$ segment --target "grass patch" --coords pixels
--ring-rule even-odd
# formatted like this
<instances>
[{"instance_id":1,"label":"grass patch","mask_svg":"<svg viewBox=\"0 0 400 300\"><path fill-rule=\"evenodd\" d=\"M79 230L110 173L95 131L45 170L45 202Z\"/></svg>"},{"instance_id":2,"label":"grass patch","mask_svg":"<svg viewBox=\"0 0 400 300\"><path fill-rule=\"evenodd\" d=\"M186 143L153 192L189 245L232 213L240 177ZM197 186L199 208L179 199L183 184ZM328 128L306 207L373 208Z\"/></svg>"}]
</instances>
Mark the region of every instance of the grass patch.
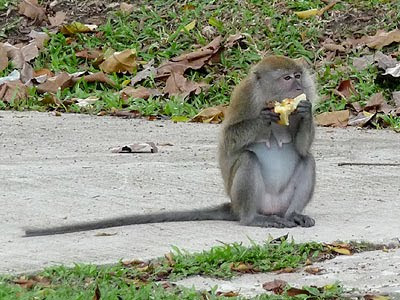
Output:
<instances>
[{"instance_id":1,"label":"grass patch","mask_svg":"<svg viewBox=\"0 0 400 300\"><path fill-rule=\"evenodd\" d=\"M162 1L157 0L136 5L132 13L127 15L117 11L111 12L95 34L91 33L79 34L71 38L59 33L53 34L39 56L34 62L34 69L47 68L54 72L100 71L98 66L92 61L76 57L76 52L86 49L112 49L119 51L131 48L137 51L138 60L142 63L153 61L155 66L178 55L192 51L207 44L215 35L222 35L224 39L233 34L241 33L246 37L239 45L223 50L220 63L187 73L188 79L198 82L202 81L210 84L209 89L197 95L191 95L185 99L160 96L153 97L148 100L133 98L122 101L118 92L125 86L134 75L115 74L110 75L115 84L114 88L94 83L82 83L77 87L66 88L59 96L61 101L95 95L101 101L88 110L77 106L60 107L56 109L74 112L95 113L117 109L137 110L143 115L159 115L167 118L181 116L192 117L202 108L228 103L233 87L248 73L249 67L266 54L280 54L295 58L303 57L317 67L316 76L322 100L315 108L318 113L343 109L347 103L357 101L364 105L373 93L383 91L387 100L391 99L391 91L400 90L400 81L395 81L389 86L379 80L378 70L374 67L363 71L357 71L352 66L352 58L370 54L369 49L364 48L337 55L332 59L327 59L327 52L322 48L322 43L329 38L339 43L348 38L355 38L375 34L378 29L389 30L395 29L400 20L400 3L396 1L368 0L339 2L334 9L335 13L325 13L322 18L299 19L293 12L314 8L321 9L327 4L319 0L293 1L236 1L232 0L214 1L201 0L183 5L175 0ZM28 109L51 110L57 107L43 103L43 96L32 89L29 101L0 105L0 109ZM341 81L351 78L358 94L346 102L333 92ZM151 88L160 87L160 83L150 78L137 85ZM400 117L386 117L384 123L394 128L400 123ZM396 45L383 48L383 52L387 54L397 51ZM0 10L8 6L12 1L0 0ZM196 20L195 27L189 31L184 27ZM9 70L1 72L0 76L6 75Z\"/></svg>"},{"instance_id":2,"label":"grass patch","mask_svg":"<svg viewBox=\"0 0 400 300\"><path fill-rule=\"evenodd\" d=\"M253 243L248 247L235 243L215 247L207 251L191 254L174 248L172 252L165 257L149 262L134 261L122 262L114 266L76 265L71 268L63 266L52 267L36 274L16 277L6 276L0 277L0 299L7 299L33 299L92 299L98 287L102 299L217 299L224 298L224 295L217 292L217 288L204 292L174 286L170 281L193 275L204 275L228 278L246 272L266 272L289 267L295 268L303 265L308 261L316 260L326 248L322 244L314 243L297 244L293 242L282 241L278 244L267 242L261 245ZM303 299L336 299L344 292L339 286L334 284L319 290L311 287L303 288L310 292L310 296L303 295ZM300 299L283 294L279 296L260 296L255 299ZM247 270L240 266L247 265ZM233 299L244 299L239 297Z\"/></svg>"}]
</instances>

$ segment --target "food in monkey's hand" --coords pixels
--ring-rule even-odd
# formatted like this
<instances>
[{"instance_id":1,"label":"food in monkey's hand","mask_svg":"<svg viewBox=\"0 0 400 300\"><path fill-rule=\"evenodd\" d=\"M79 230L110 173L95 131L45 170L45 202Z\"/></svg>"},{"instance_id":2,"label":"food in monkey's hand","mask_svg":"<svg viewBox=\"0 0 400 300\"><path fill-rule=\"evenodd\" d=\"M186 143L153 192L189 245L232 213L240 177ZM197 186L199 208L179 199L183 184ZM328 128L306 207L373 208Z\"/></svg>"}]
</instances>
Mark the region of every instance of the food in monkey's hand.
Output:
<instances>
[{"instance_id":1,"label":"food in monkey's hand","mask_svg":"<svg viewBox=\"0 0 400 300\"><path fill-rule=\"evenodd\" d=\"M307 100L305 94L302 94L293 99L289 98L284 99L280 102L275 102L274 108L274 112L280 115L280 119L277 124L289 126L289 115L296 109L299 102L303 100Z\"/></svg>"}]
</instances>

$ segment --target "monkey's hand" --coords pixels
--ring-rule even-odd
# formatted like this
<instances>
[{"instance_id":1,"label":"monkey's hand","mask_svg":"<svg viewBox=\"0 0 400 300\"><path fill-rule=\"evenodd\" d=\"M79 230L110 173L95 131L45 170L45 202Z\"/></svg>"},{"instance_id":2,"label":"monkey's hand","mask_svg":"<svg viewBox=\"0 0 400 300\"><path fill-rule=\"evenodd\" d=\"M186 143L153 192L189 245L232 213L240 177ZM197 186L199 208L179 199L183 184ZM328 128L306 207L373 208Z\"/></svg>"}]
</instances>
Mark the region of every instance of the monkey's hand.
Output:
<instances>
[{"instance_id":1,"label":"monkey's hand","mask_svg":"<svg viewBox=\"0 0 400 300\"><path fill-rule=\"evenodd\" d=\"M312 117L312 104L310 101L306 100L301 100L303 101L300 101L295 112L296 113L303 119L311 119Z\"/></svg>"},{"instance_id":2,"label":"monkey's hand","mask_svg":"<svg viewBox=\"0 0 400 300\"><path fill-rule=\"evenodd\" d=\"M280 118L280 115L274 112L273 109L272 109L267 108L262 110L260 115L264 122L266 122L266 125L270 126L272 122L278 122Z\"/></svg>"}]
</instances>

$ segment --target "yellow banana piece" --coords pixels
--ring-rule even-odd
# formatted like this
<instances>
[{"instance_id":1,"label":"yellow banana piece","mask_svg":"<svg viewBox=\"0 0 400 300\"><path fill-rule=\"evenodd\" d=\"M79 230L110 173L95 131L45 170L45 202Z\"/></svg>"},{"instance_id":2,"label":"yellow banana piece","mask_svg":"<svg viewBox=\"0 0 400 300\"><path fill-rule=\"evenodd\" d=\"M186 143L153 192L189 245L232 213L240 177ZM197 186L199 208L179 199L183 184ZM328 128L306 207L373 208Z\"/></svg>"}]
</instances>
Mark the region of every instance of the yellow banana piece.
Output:
<instances>
[{"instance_id":1,"label":"yellow banana piece","mask_svg":"<svg viewBox=\"0 0 400 300\"><path fill-rule=\"evenodd\" d=\"M280 119L277 124L289 126L289 117L292 112L296 109L300 101L305 100L306 100L306 94L302 94L293 99L289 98L285 99L280 102L276 101L274 107L274 112L278 114L280 114Z\"/></svg>"}]
</instances>

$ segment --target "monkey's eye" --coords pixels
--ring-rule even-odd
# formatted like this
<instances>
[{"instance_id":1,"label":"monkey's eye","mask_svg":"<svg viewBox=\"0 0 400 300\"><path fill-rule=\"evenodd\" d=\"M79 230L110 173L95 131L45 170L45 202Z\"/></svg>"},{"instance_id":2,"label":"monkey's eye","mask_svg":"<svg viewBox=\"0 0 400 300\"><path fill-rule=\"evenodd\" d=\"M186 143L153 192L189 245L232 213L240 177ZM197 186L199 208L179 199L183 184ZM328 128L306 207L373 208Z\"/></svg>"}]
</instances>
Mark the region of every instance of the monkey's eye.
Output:
<instances>
[{"instance_id":1,"label":"monkey's eye","mask_svg":"<svg viewBox=\"0 0 400 300\"><path fill-rule=\"evenodd\" d=\"M300 74L296 74L295 77L296 79L300 79L301 75Z\"/></svg>"},{"instance_id":2,"label":"monkey's eye","mask_svg":"<svg viewBox=\"0 0 400 300\"><path fill-rule=\"evenodd\" d=\"M284 77L284 81L285 80L287 81L291 79L291 76L288 75Z\"/></svg>"}]
</instances>

